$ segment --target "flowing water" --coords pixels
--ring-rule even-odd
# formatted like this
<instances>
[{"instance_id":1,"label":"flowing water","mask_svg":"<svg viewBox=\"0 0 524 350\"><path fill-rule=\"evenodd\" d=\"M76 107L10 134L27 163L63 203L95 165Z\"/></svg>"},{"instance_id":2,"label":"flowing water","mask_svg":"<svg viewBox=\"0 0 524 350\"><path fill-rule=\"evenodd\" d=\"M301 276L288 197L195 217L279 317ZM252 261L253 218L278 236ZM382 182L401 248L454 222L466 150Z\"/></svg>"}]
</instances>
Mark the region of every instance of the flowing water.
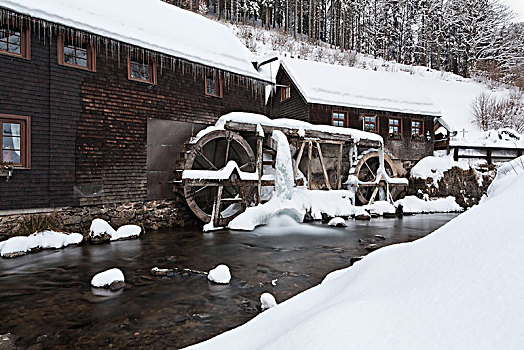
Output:
<instances>
[{"instance_id":1,"label":"flowing water","mask_svg":"<svg viewBox=\"0 0 524 350\"><path fill-rule=\"evenodd\" d=\"M284 217L274 219L269 225L250 232L228 232L203 233L198 229L176 229L148 232L139 240L115 242L96 246L86 244L61 250L44 251L13 259L0 259L0 334L11 332L18 337L17 345L30 349L51 348L65 349L80 348L180 348L206 339L244 323L258 314L259 298L263 292L270 292L281 302L318 283L331 271L349 266L350 258L367 254L364 248L369 242L382 246L419 239L452 219L457 214L438 214L409 216L402 219L387 219L377 218L367 222L348 220L348 228L333 228L319 223L297 224ZM155 266L163 268L187 268L206 271L221 263L229 265L233 277L230 285L218 285L208 282L204 274L177 274L172 277L150 276L150 269ZM96 273L114 267L120 268L126 276L126 287L117 293L90 288L90 280ZM381 234L385 239L375 238Z\"/></svg>"}]
</instances>

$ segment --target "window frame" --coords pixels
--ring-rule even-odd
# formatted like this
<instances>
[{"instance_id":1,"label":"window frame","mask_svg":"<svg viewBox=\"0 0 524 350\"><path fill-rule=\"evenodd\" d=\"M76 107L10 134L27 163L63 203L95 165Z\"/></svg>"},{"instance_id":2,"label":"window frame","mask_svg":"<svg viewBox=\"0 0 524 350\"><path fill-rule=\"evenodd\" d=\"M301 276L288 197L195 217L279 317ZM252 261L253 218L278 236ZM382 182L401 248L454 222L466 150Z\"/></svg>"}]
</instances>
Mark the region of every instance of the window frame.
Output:
<instances>
[{"instance_id":1,"label":"window frame","mask_svg":"<svg viewBox=\"0 0 524 350\"><path fill-rule=\"evenodd\" d=\"M291 88L290 84L285 85L287 86L281 86L280 88L281 94L280 98L282 99L280 101L282 102L291 98Z\"/></svg>"},{"instance_id":2,"label":"window frame","mask_svg":"<svg viewBox=\"0 0 524 350\"><path fill-rule=\"evenodd\" d=\"M157 85L157 68L156 61L152 59L150 59L148 63L149 67L149 72L150 72L148 80L136 78L132 77L131 72L131 63L132 61L143 64L147 62L140 62L140 60L136 60L136 58L132 58L132 54L128 54L127 59L127 64L128 80L153 85Z\"/></svg>"},{"instance_id":3,"label":"window frame","mask_svg":"<svg viewBox=\"0 0 524 350\"><path fill-rule=\"evenodd\" d=\"M401 140L402 138L402 130L403 132L402 125L402 118L396 117L388 117L388 138L390 139L397 140ZM396 120L399 122L398 125L398 130L399 128L398 134L394 135L393 136L390 132L391 125L392 127L391 120Z\"/></svg>"},{"instance_id":4,"label":"window frame","mask_svg":"<svg viewBox=\"0 0 524 350\"><path fill-rule=\"evenodd\" d=\"M422 119L414 118L410 120L411 127L410 132L411 138L412 140L417 141L424 141L424 120ZM415 136L417 137L414 137L413 131L414 127L413 126L413 122L419 122L420 124L420 133Z\"/></svg>"},{"instance_id":5,"label":"window frame","mask_svg":"<svg viewBox=\"0 0 524 350\"><path fill-rule=\"evenodd\" d=\"M57 48L58 62L60 65L75 68L89 71L96 72L96 51L94 46L85 39L82 40L82 43L85 43L87 47L86 51L87 55L87 67L75 64L70 64L72 63L65 62L65 45L66 37L63 33L59 33L57 41Z\"/></svg>"},{"instance_id":6,"label":"window frame","mask_svg":"<svg viewBox=\"0 0 524 350\"><path fill-rule=\"evenodd\" d=\"M31 165L31 118L28 116L24 116L5 114L0 114L0 163L3 163L3 129L2 124L6 122L9 123L16 123L21 125L20 139L20 158L21 162L14 164L13 162L13 167L19 169L30 169Z\"/></svg>"},{"instance_id":7,"label":"window frame","mask_svg":"<svg viewBox=\"0 0 524 350\"><path fill-rule=\"evenodd\" d=\"M10 51L0 49L0 54L20 58L30 60L31 56L31 34L30 27L25 24L20 24L19 26L13 25L8 25L0 26L0 30L6 29L13 30L12 27L19 28L20 36L20 53L8 52Z\"/></svg>"},{"instance_id":8,"label":"window frame","mask_svg":"<svg viewBox=\"0 0 524 350\"><path fill-rule=\"evenodd\" d=\"M379 134L379 115L377 114L372 114L374 115L368 114L363 114L362 117L363 129L361 130L368 132ZM366 117L375 117L375 121L374 123L375 127L374 131L370 131L366 130L366 124L373 124L371 123L366 122Z\"/></svg>"},{"instance_id":9,"label":"window frame","mask_svg":"<svg viewBox=\"0 0 524 350\"><path fill-rule=\"evenodd\" d=\"M223 98L223 85L222 80L220 74L217 70L214 70L206 72L204 82L204 91L206 96L219 98ZM212 75L215 80L215 91L218 91L216 92L218 93L214 94L208 92L208 77Z\"/></svg>"},{"instance_id":10,"label":"window frame","mask_svg":"<svg viewBox=\"0 0 524 350\"><path fill-rule=\"evenodd\" d=\"M341 127L348 127L347 118L347 112L335 110L333 110L331 114L331 124L332 126ZM335 125L334 121L335 121L335 114L341 114L343 115L343 119L339 118L336 118L337 121L343 120L343 124L342 126L338 125Z\"/></svg>"}]
</instances>

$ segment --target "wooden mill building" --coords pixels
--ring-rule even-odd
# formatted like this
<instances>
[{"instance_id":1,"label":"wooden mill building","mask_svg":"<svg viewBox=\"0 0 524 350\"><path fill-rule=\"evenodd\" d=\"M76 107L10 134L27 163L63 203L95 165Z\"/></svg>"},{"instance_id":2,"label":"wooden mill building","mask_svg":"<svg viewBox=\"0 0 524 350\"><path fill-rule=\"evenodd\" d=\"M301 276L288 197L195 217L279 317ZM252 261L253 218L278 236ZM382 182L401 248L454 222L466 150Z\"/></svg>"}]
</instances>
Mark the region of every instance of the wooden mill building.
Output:
<instances>
[{"instance_id":1,"label":"wooden mill building","mask_svg":"<svg viewBox=\"0 0 524 350\"><path fill-rule=\"evenodd\" d=\"M221 115L233 111L265 113L264 89L267 83L259 74L250 60L250 53L228 28L216 22L157 0L66 1L0 0L0 126L2 143L0 178L0 210L31 208L50 208L132 202L172 198L173 161L181 151L182 144L200 129L215 122ZM11 167L13 172L7 182L7 173Z\"/></svg>"},{"instance_id":2,"label":"wooden mill building","mask_svg":"<svg viewBox=\"0 0 524 350\"><path fill-rule=\"evenodd\" d=\"M289 58L285 58L281 61L276 78L276 88L269 102L268 113L271 118L289 118L303 120L315 124L324 124L358 129L380 134L384 140L386 151L396 166L398 175L404 175L419 160L434 153L434 118L442 116L439 110L406 74L383 72L346 67L311 61Z\"/></svg>"}]
</instances>

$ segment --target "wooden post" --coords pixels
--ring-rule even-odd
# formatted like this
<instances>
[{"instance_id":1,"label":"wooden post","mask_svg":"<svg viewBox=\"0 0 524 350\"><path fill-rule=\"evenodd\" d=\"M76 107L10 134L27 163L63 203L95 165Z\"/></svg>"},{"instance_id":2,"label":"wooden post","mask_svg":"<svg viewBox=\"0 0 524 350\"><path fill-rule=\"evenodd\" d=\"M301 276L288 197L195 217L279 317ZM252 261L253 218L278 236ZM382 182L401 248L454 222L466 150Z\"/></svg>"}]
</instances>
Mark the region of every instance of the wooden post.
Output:
<instances>
[{"instance_id":1,"label":"wooden post","mask_svg":"<svg viewBox=\"0 0 524 350\"><path fill-rule=\"evenodd\" d=\"M336 188L340 190L341 188L342 183L341 182L342 178L341 173L343 149L343 144L341 143L339 147L338 161L337 164L337 181Z\"/></svg>"},{"instance_id":2,"label":"wooden post","mask_svg":"<svg viewBox=\"0 0 524 350\"><path fill-rule=\"evenodd\" d=\"M220 213L220 209L222 196L223 186L218 186L215 202L213 216L211 219L215 228L219 226Z\"/></svg>"},{"instance_id":3,"label":"wooden post","mask_svg":"<svg viewBox=\"0 0 524 350\"><path fill-rule=\"evenodd\" d=\"M370 198L369 205L370 203L370 205L374 203L376 195L377 195L380 185L380 181L375 187Z\"/></svg>"},{"instance_id":4,"label":"wooden post","mask_svg":"<svg viewBox=\"0 0 524 350\"><path fill-rule=\"evenodd\" d=\"M256 197L257 204L261 204L261 187L263 168L263 137L259 136L257 138L257 153L256 166L258 178L257 193L257 199Z\"/></svg>"},{"instance_id":5,"label":"wooden post","mask_svg":"<svg viewBox=\"0 0 524 350\"><path fill-rule=\"evenodd\" d=\"M295 165L293 175L294 173L294 179L295 181L296 177L301 159L303 154L304 149L306 141L302 141L302 143L297 157Z\"/></svg>"},{"instance_id":6,"label":"wooden post","mask_svg":"<svg viewBox=\"0 0 524 350\"><path fill-rule=\"evenodd\" d=\"M328 190L331 190L331 186L329 180L326 168L324 162L322 153L320 145L318 141L315 141L315 142L319 156L320 163L322 168L324 177L326 184Z\"/></svg>"},{"instance_id":7,"label":"wooden post","mask_svg":"<svg viewBox=\"0 0 524 350\"><path fill-rule=\"evenodd\" d=\"M490 165L492 164L492 149L487 149L487 164Z\"/></svg>"},{"instance_id":8,"label":"wooden post","mask_svg":"<svg viewBox=\"0 0 524 350\"><path fill-rule=\"evenodd\" d=\"M311 181L312 163L312 141L308 141L308 166L307 173L308 189L311 189Z\"/></svg>"},{"instance_id":9,"label":"wooden post","mask_svg":"<svg viewBox=\"0 0 524 350\"><path fill-rule=\"evenodd\" d=\"M458 161L459 150L457 146L454 149L454 153L453 157L454 161Z\"/></svg>"}]
</instances>

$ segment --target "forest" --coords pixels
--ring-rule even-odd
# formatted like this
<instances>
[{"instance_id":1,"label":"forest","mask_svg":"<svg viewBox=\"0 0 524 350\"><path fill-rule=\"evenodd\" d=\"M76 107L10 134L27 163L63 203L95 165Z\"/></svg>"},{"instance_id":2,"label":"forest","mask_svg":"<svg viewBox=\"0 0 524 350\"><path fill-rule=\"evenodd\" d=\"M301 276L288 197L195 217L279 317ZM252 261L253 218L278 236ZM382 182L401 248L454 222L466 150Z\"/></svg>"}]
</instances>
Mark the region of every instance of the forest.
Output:
<instances>
[{"instance_id":1,"label":"forest","mask_svg":"<svg viewBox=\"0 0 524 350\"><path fill-rule=\"evenodd\" d=\"M162 0L175 5L205 15L234 23L250 24L284 32L298 39L318 44L324 43L343 51L347 50L404 64L425 66L438 70L448 71L467 77L477 74L485 75L491 79L524 87L524 22L512 22L514 15L510 9L499 0Z\"/></svg>"}]
</instances>

